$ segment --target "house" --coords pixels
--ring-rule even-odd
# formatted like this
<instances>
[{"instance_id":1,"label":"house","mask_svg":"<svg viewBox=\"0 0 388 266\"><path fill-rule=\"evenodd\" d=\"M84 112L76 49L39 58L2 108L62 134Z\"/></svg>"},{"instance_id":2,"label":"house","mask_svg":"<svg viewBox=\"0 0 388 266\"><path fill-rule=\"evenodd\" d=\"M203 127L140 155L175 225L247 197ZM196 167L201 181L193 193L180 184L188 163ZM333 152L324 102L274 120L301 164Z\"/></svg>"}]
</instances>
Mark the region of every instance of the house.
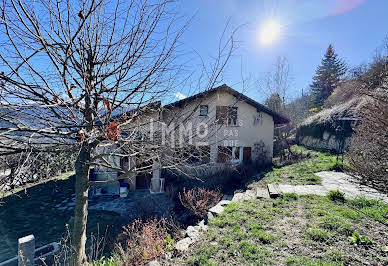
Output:
<instances>
[{"instance_id":1,"label":"house","mask_svg":"<svg viewBox=\"0 0 388 266\"><path fill-rule=\"evenodd\" d=\"M179 139L184 141L180 144L193 150L189 155L182 153L181 160L190 160L194 163L200 161L205 164L211 169L218 169L228 163L241 163L260 159L271 163L273 152L274 126L287 123L289 120L250 98L224 84L218 87L209 90L155 109L142 113L139 124L143 124L151 119L159 123L151 128L163 139L158 141L168 141L174 146L172 150L165 152L170 160L179 155ZM148 162L150 169L149 173L137 175L133 174L123 177L129 183L130 190L141 189L151 189L154 193L163 190L163 179L161 175L161 166L163 162L159 159L155 159ZM129 158L125 160L117 160L116 164L128 168L136 164L136 158ZM166 134L179 127L178 134ZM189 168L182 171L190 171ZM115 176L115 172L110 174ZM185 136L181 137L184 132Z\"/></svg>"}]
</instances>

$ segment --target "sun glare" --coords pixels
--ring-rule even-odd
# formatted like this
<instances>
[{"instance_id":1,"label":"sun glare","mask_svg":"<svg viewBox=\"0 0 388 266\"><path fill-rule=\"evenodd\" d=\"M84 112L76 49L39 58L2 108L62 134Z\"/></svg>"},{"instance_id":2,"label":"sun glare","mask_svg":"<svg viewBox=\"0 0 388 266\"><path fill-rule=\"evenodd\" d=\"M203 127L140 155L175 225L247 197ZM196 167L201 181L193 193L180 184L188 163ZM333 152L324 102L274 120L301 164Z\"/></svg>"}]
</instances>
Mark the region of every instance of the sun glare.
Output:
<instances>
[{"instance_id":1,"label":"sun glare","mask_svg":"<svg viewBox=\"0 0 388 266\"><path fill-rule=\"evenodd\" d=\"M259 36L260 41L263 45L267 45L271 44L277 40L278 40L282 32L282 27L280 23L277 21L273 19L269 20L264 23L263 24L260 29Z\"/></svg>"}]
</instances>

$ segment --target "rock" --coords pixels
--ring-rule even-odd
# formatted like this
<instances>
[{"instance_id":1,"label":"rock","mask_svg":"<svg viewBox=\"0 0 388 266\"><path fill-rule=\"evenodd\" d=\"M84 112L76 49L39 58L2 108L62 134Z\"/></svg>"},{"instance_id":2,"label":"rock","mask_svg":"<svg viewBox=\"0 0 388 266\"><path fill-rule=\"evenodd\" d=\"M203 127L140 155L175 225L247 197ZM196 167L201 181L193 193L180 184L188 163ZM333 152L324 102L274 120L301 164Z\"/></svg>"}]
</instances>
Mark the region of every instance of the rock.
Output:
<instances>
[{"instance_id":1,"label":"rock","mask_svg":"<svg viewBox=\"0 0 388 266\"><path fill-rule=\"evenodd\" d=\"M281 195L281 191L278 184L268 184L267 186L270 197L273 198L279 197Z\"/></svg>"},{"instance_id":2,"label":"rock","mask_svg":"<svg viewBox=\"0 0 388 266\"><path fill-rule=\"evenodd\" d=\"M186 231L186 235L192 239L193 241L197 241L199 239L200 235L200 227L198 226L188 226Z\"/></svg>"},{"instance_id":3,"label":"rock","mask_svg":"<svg viewBox=\"0 0 388 266\"><path fill-rule=\"evenodd\" d=\"M160 263L156 260L154 260L150 262L146 265L149 266L160 266Z\"/></svg>"},{"instance_id":4,"label":"rock","mask_svg":"<svg viewBox=\"0 0 388 266\"><path fill-rule=\"evenodd\" d=\"M214 215L210 212L209 212L205 215L204 220L205 224L208 224L210 220L214 219Z\"/></svg>"},{"instance_id":5,"label":"rock","mask_svg":"<svg viewBox=\"0 0 388 266\"><path fill-rule=\"evenodd\" d=\"M218 204L216 206L212 207L209 211L214 214L218 215L222 212L224 211L224 207Z\"/></svg>"},{"instance_id":6,"label":"rock","mask_svg":"<svg viewBox=\"0 0 388 266\"><path fill-rule=\"evenodd\" d=\"M187 237L177 242L175 246L175 249L181 252L184 251L186 251L192 242L193 242L191 238Z\"/></svg>"},{"instance_id":7,"label":"rock","mask_svg":"<svg viewBox=\"0 0 388 266\"><path fill-rule=\"evenodd\" d=\"M256 191L252 190L247 190L245 193L245 198L243 198L247 200L251 199L255 199L256 197Z\"/></svg>"},{"instance_id":8,"label":"rock","mask_svg":"<svg viewBox=\"0 0 388 266\"><path fill-rule=\"evenodd\" d=\"M166 260L171 260L173 255L172 252L167 252L165 253L161 256L161 257Z\"/></svg>"},{"instance_id":9,"label":"rock","mask_svg":"<svg viewBox=\"0 0 388 266\"><path fill-rule=\"evenodd\" d=\"M259 198L269 198L269 193L267 189L258 187L256 190L256 197Z\"/></svg>"},{"instance_id":10,"label":"rock","mask_svg":"<svg viewBox=\"0 0 388 266\"><path fill-rule=\"evenodd\" d=\"M232 202L235 202L245 199L245 194L243 193L238 193L234 194L234 195L232 199Z\"/></svg>"},{"instance_id":11,"label":"rock","mask_svg":"<svg viewBox=\"0 0 388 266\"><path fill-rule=\"evenodd\" d=\"M216 205L220 205L223 206L227 205L231 203L231 200L222 200Z\"/></svg>"}]
</instances>

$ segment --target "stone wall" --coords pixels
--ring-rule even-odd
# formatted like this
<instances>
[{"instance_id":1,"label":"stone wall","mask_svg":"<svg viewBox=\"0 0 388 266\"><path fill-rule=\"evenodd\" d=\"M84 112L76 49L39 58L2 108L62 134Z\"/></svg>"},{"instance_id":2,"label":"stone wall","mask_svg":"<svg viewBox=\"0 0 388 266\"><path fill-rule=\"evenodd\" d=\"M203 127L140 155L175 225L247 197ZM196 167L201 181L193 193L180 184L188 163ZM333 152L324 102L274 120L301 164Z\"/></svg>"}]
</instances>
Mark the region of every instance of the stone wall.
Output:
<instances>
[{"instance_id":1,"label":"stone wall","mask_svg":"<svg viewBox=\"0 0 388 266\"><path fill-rule=\"evenodd\" d=\"M308 135L304 136L300 136L298 141L300 145L316 150L331 151L336 151L338 147L338 142L335 135L328 133L330 132L324 131L321 138L313 136ZM346 149L348 142L349 144L350 137L346 137L345 140L345 149Z\"/></svg>"}]
</instances>

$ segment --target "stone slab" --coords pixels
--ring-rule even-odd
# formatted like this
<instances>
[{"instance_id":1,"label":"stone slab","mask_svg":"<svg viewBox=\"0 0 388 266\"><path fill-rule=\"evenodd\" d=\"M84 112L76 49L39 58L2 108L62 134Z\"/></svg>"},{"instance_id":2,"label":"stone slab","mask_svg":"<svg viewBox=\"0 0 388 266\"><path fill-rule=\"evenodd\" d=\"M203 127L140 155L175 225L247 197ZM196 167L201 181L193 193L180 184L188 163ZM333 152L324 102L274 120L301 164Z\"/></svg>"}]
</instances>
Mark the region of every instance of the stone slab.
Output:
<instances>
[{"instance_id":1,"label":"stone slab","mask_svg":"<svg viewBox=\"0 0 388 266\"><path fill-rule=\"evenodd\" d=\"M217 215L221 214L220 213L224 211L224 207L219 204L215 205L217 206L212 207L209 211L214 214Z\"/></svg>"},{"instance_id":2,"label":"stone slab","mask_svg":"<svg viewBox=\"0 0 388 266\"><path fill-rule=\"evenodd\" d=\"M238 193L234 194L234 195L232 199L232 202L237 202L241 200L245 199L245 194L243 193Z\"/></svg>"},{"instance_id":3,"label":"stone slab","mask_svg":"<svg viewBox=\"0 0 388 266\"><path fill-rule=\"evenodd\" d=\"M259 198L270 198L269 194L268 189L263 188L259 187L257 187L256 190L256 197Z\"/></svg>"},{"instance_id":4,"label":"stone slab","mask_svg":"<svg viewBox=\"0 0 388 266\"><path fill-rule=\"evenodd\" d=\"M267 186L270 197L273 198L279 197L282 192L281 191L279 187L279 185L275 184L268 184Z\"/></svg>"}]
</instances>

